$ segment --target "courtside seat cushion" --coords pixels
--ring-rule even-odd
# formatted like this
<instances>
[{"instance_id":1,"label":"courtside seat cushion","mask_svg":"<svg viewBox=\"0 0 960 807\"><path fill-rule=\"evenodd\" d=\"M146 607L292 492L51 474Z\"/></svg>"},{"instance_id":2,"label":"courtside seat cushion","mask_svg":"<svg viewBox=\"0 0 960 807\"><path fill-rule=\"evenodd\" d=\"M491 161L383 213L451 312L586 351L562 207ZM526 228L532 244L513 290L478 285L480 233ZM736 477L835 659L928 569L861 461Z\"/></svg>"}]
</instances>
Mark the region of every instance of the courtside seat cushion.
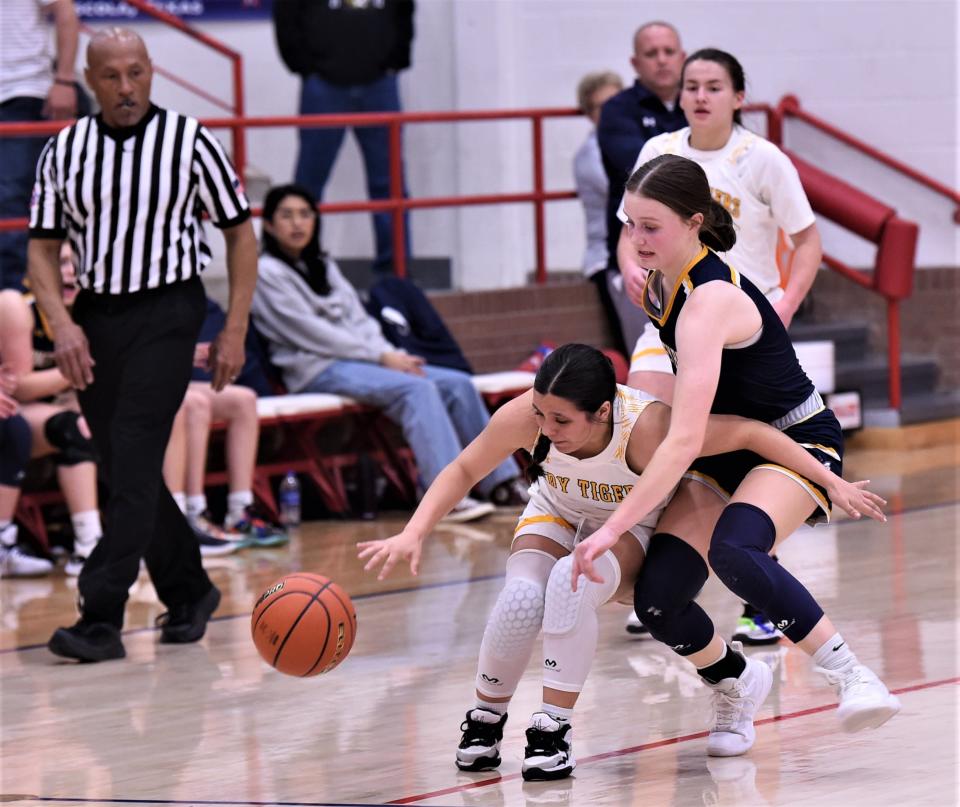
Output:
<instances>
[{"instance_id":1,"label":"courtside seat cushion","mask_svg":"<svg viewBox=\"0 0 960 807\"><path fill-rule=\"evenodd\" d=\"M472 376L472 381L476 389L482 394L497 394L512 391L522 392L532 387L535 377L535 373L522 371L506 371L501 372L482 374Z\"/></svg>"},{"instance_id":2,"label":"courtside seat cushion","mask_svg":"<svg viewBox=\"0 0 960 807\"><path fill-rule=\"evenodd\" d=\"M260 418L316 413L332 413L354 404L355 400L345 397L331 394L317 393L300 393L257 398L257 413Z\"/></svg>"}]
</instances>

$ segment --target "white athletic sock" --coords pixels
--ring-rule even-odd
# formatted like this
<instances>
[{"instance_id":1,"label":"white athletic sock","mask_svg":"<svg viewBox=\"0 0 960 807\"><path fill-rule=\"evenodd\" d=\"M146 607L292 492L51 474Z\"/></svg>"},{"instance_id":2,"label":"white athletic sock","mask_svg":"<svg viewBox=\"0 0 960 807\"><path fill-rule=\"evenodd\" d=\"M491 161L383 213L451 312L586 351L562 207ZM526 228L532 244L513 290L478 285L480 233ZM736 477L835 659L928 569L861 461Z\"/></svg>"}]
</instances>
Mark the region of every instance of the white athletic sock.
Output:
<instances>
[{"instance_id":1,"label":"white athletic sock","mask_svg":"<svg viewBox=\"0 0 960 807\"><path fill-rule=\"evenodd\" d=\"M203 514L207 508L207 500L205 494L188 495L186 498L186 513L189 518L195 518Z\"/></svg>"},{"instance_id":2,"label":"white athletic sock","mask_svg":"<svg viewBox=\"0 0 960 807\"><path fill-rule=\"evenodd\" d=\"M102 535L102 529L99 510L91 510L70 514L75 537L75 552L86 557Z\"/></svg>"},{"instance_id":3,"label":"white athletic sock","mask_svg":"<svg viewBox=\"0 0 960 807\"><path fill-rule=\"evenodd\" d=\"M229 492L227 500L227 512L226 523L231 526L245 518L245 508L253 504L254 501L252 491L247 490Z\"/></svg>"},{"instance_id":4,"label":"white athletic sock","mask_svg":"<svg viewBox=\"0 0 960 807\"><path fill-rule=\"evenodd\" d=\"M12 521L8 519L6 520L0 520L0 543L4 547L8 548L13 546L16 544L17 530L13 525Z\"/></svg>"},{"instance_id":5,"label":"white athletic sock","mask_svg":"<svg viewBox=\"0 0 960 807\"><path fill-rule=\"evenodd\" d=\"M500 715L506 714L509 706L509 702L492 702L478 697L476 700L476 708L485 709L496 713Z\"/></svg>"},{"instance_id":6,"label":"white athletic sock","mask_svg":"<svg viewBox=\"0 0 960 807\"><path fill-rule=\"evenodd\" d=\"M573 708L565 708L542 702L540 711L544 712L559 722L563 721L568 722L571 720L574 710Z\"/></svg>"},{"instance_id":7,"label":"white athletic sock","mask_svg":"<svg viewBox=\"0 0 960 807\"><path fill-rule=\"evenodd\" d=\"M813 660L821 668L833 671L844 671L857 664L858 660L838 631L813 654Z\"/></svg>"},{"instance_id":8,"label":"white athletic sock","mask_svg":"<svg viewBox=\"0 0 960 807\"><path fill-rule=\"evenodd\" d=\"M182 492L171 492L172 497L177 505L181 512L186 513L186 493Z\"/></svg>"}]
</instances>

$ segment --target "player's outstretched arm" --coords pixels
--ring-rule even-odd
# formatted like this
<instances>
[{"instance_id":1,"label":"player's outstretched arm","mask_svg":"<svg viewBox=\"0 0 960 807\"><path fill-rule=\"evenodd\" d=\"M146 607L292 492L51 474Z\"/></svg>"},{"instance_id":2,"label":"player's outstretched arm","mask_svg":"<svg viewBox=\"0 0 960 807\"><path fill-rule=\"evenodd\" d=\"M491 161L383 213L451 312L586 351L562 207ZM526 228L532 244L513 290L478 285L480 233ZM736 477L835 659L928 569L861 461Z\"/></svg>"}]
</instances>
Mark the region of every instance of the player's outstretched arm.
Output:
<instances>
[{"instance_id":1,"label":"player's outstretched arm","mask_svg":"<svg viewBox=\"0 0 960 807\"><path fill-rule=\"evenodd\" d=\"M486 427L437 477L428 489L413 515L402 532L389 538L358 543L358 557L366 562L363 570L371 571L379 567L378 579L382 581L399 561L409 562L411 574L418 574L423 540L433 529L473 487L496 467L520 448L529 448L536 437L537 429L531 406L532 393L528 392L508 403L495 413Z\"/></svg>"}]
</instances>

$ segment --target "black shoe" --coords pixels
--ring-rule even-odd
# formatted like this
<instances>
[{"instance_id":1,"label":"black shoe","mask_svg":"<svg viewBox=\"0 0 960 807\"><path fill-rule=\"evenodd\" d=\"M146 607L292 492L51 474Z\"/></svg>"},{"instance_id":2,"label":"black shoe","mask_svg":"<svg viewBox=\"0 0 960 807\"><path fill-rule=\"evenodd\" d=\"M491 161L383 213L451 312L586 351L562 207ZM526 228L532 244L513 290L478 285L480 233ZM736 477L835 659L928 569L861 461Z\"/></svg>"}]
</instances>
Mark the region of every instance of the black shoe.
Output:
<instances>
[{"instance_id":1,"label":"black shoe","mask_svg":"<svg viewBox=\"0 0 960 807\"><path fill-rule=\"evenodd\" d=\"M526 730L526 741L525 756L522 766L522 777L524 781L549 781L566 778L575 768L577 764L572 751L572 729L569 722L556 720L546 713L538 712L531 717L531 724Z\"/></svg>"},{"instance_id":2,"label":"black shoe","mask_svg":"<svg viewBox=\"0 0 960 807\"><path fill-rule=\"evenodd\" d=\"M220 603L221 593L216 586L211 585L210 590L198 601L173 607L170 611L160 615L156 620L156 625L161 628L160 643L189 643L198 641L203 637L208 621Z\"/></svg>"},{"instance_id":3,"label":"black shoe","mask_svg":"<svg viewBox=\"0 0 960 807\"><path fill-rule=\"evenodd\" d=\"M59 656L78 660L82 662L95 662L123 658L126 654L121 639L119 629L110 623L98 622L86 622L82 619L69 628L58 628L48 642L48 647L51 652Z\"/></svg>"},{"instance_id":4,"label":"black shoe","mask_svg":"<svg viewBox=\"0 0 960 807\"><path fill-rule=\"evenodd\" d=\"M496 769L501 763L500 749L503 733L503 729L507 719L507 714L500 715L487 709L476 708L466 712L466 718L461 725L462 737L456 753L456 765L460 770L474 772Z\"/></svg>"}]
</instances>

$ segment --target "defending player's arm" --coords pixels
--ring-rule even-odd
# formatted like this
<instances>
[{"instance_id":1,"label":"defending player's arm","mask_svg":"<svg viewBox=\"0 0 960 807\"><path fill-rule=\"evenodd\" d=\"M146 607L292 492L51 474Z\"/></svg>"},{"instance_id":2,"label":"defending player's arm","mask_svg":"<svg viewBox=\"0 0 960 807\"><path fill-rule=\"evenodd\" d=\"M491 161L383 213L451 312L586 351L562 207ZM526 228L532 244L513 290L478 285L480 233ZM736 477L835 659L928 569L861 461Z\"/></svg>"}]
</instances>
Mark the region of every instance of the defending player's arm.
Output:
<instances>
[{"instance_id":1,"label":"defending player's arm","mask_svg":"<svg viewBox=\"0 0 960 807\"><path fill-rule=\"evenodd\" d=\"M822 243L817 226L815 223L790 236L794 246L793 257L790 266L790 275L782 298L772 305L783 322L785 327L789 327L793 317L809 291L813 283L822 260Z\"/></svg>"},{"instance_id":2,"label":"defending player's arm","mask_svg":"<svg viewBox=\"0 0 960 807\"><path fill-rule=\"evenodd\" d=\"M537 426L531 408L532 392L528 392L499 408L484 429L437 477L426 492L414 514L401 533L384 540L360 542L358 557L367 561L364 569L368 572L382 563L378 579L383 580L399 560L409 560L411 571L415 576L418 572L422 541L444 516L481 480L519 448L529 448L537 436Z\"/></svg>"},{"instance_id":3,"label":"defending player's arm","mask_svg":"<svg viewBox=\"0 0 960 807\"><path fill-rule=\"evenodd\" d=\"M734 416L720 415L711 415L708 421L706 434L700 457L740 450L749 450L773 462L795 471L807 479L825 488L832 502L857 519L863 514L879 521L887 520L880 508L886 502L876 494L864 489L869 480L852 483L845 481L820 462L799 444L775 428L759 421Z\"/></svg>"}]
</instances>

